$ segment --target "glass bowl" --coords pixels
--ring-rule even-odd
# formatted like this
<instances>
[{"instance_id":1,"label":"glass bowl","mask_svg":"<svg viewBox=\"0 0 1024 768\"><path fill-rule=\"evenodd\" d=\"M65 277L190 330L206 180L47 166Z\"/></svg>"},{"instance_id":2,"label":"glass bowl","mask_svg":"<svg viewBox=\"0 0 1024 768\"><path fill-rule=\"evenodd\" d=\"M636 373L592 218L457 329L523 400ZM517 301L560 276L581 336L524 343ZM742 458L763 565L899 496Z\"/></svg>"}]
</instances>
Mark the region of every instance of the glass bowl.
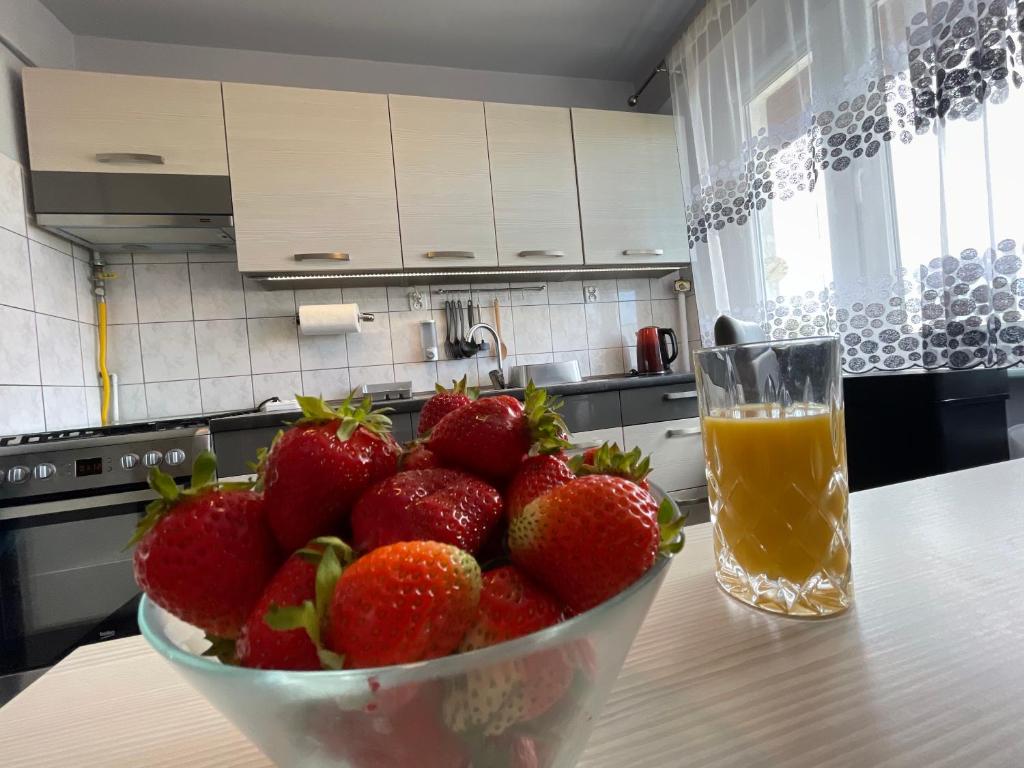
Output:
<instances>
[{"instance_id":1,"label":"glass bowl","mask_svg":"<svg viewBox=\"0 0 1024 768\"><path fill-rule=\"evenodd\" d=\"M670 559L659 557L650 570L626 590L591 610L545 630L481 650L418 663L369 669L305 672L261 670L230 666L200 655L208 645L201 630L180 621L144 597L139 608L139 624L144 637L195 688L277 765L293 768L470 768L557 768L575 765L625 660L630 647L667 572Z\"/></svg>"}]
</instances>

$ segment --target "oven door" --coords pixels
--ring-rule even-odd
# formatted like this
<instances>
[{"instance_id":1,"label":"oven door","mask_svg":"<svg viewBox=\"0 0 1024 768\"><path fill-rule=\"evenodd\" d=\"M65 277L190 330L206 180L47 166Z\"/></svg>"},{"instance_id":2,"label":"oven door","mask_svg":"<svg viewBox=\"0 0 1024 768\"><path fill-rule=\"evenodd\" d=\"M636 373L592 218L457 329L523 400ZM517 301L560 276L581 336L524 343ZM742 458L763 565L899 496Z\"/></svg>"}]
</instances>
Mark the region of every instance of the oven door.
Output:
<instances>
[{"instance_id":1,"label":"oven door","mask_svg":"<svg viewBox=\"0 0 1024 768\"><path fill-rule=\"evenodd\" d=\"M156 496L147 488L87 497L0 508L0 704L44 670L81 645L139 633L135 614L140 593L132 576L131 550L124 550L147 503Z\"/></svg>"}]
</instances>

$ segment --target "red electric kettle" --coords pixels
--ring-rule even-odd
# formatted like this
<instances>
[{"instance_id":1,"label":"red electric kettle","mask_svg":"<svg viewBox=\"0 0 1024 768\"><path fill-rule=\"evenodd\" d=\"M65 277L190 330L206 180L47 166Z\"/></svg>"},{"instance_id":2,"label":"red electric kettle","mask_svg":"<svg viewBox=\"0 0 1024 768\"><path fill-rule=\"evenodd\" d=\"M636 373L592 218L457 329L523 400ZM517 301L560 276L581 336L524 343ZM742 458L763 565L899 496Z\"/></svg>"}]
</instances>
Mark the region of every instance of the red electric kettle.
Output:
<instances>
[{"instance_id":1,"label":"red electric kettle","mask_svg":"<svg viewBox=\"0 0 1024 768\"><path fill-rule=\"evenodd\" d=\"M678 344L674 330L670 328L661 328L654 326L640 328L637 332L637 347L636 354L638 374L663 374L671 371L670 364L678 357ZM671 338L671 355L669 351L667 342Z\"/></svg>"}]
</instances>

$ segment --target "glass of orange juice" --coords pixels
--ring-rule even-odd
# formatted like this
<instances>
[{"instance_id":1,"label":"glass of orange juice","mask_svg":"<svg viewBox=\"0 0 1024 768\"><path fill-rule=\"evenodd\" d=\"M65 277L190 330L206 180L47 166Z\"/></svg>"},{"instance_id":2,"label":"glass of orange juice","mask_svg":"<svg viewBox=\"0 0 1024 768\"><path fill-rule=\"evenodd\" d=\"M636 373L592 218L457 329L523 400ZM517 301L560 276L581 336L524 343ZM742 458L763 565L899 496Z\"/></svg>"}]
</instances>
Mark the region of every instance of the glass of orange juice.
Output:
<instances>
[{"instance_id":1,"label":"glass of orange juice","mask_svg":"<svg viewBox=\"0 0 1024 768\"><path fill-rule=\"evenodd\" d=\"M814 338L707 348L694 353L718 580L728 594L755 607L791 616L824 617L845 611L852 604L851 557L848 506L848 483L840 352L837 338Z\"/></svg>"}]
</instances>

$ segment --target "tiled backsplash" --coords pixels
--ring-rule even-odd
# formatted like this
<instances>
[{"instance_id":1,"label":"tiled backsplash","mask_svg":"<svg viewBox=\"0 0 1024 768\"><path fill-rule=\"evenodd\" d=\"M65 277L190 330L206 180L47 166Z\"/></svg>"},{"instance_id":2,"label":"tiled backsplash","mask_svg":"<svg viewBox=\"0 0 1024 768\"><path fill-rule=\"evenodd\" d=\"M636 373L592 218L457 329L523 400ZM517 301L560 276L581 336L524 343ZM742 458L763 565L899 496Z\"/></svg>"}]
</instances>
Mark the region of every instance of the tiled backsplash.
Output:
<instances>
[{"instance_id":1,"label":"tiled backsplash","mask_svg":"<svg viewBox=\"0 0 1024 768\"><path fill-rule=\"evenodd\" d=\"M411 311L407 287L268 291L238 273L232 254L112 254L106 256L109 331L108 368L119 375L122 421L248 408L272 395L290 397L297 392L341 398L359 384L411 379L415 392L467 375L471 383L487 383L494 356L452 361L444 354L444 298L423 285L418 288L430 301L431 310ZM88 253L25 223L22 189L9 176L22 173L18 165L0 156L0 405L0 434L97 424L100 415L96 368L96 317L90 294ZM584 376L624 372L636 363L632 358L635 329L651 323L683 330L672 278L586 282L597 289L597 302L585 303L581 281L548 283L544 291L528 292L497 283L498 291L483 291L484 285L451 297L481 306L483 321L493 323L492 299L499 300L503 336L510 356L505 365L577 359ZM359 335L306 337L298 333L295 320L297 305L354 302L377 317ZM424 363L419 321L435 319L442 360ZM689 301L689 338L697 339L696 308Z\"/></svg>"}]
</instances>

